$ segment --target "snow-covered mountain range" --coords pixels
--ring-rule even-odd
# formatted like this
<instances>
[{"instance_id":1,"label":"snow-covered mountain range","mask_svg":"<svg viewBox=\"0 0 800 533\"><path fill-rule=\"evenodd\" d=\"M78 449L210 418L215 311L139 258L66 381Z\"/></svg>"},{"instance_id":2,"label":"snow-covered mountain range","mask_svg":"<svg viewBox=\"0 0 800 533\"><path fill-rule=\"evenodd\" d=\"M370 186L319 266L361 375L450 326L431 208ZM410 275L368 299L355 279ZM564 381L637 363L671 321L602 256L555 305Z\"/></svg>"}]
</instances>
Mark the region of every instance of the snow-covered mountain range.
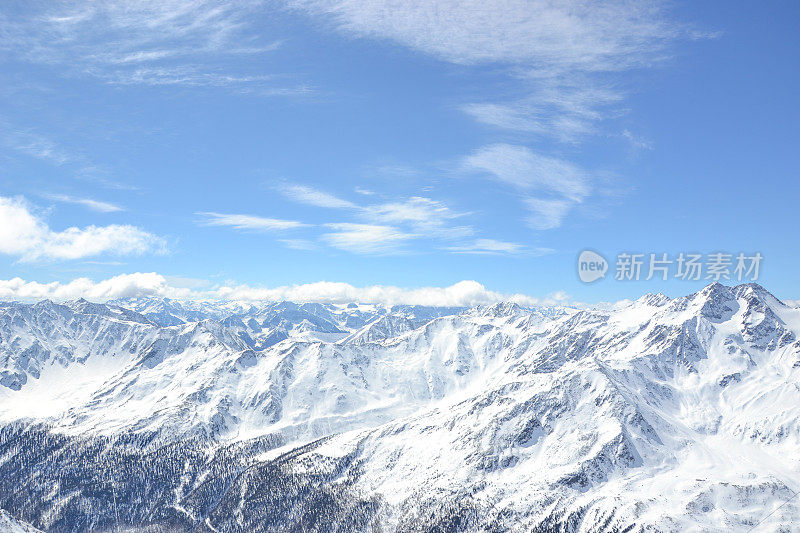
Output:
<instances>
[{"instance_id":1,"label":"snow-covered mountain range","mask_svg":"<svg viewBox=\"0 0 800 533\"><path fill-rule=\"evenodd\" d=\"M0 526L56 531L583 531L795 531L800 519L800 309L787 306L757 284L726 287L716 283L695 294L675 299L653 294L614 309L526 308L508 303L465 309L403 306L186 302L144 298L98 304L85 301L0 304Z\"/></svg>"}]
</instances>

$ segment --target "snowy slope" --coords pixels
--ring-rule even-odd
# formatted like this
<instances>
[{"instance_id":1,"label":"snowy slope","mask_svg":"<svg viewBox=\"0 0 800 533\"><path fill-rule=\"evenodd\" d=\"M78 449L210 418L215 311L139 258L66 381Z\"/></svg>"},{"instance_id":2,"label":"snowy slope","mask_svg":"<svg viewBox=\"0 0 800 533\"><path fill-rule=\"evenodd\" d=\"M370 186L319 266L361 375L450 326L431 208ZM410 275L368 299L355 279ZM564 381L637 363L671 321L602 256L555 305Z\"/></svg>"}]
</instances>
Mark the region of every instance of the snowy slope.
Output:
<instances>
[{"instance_id":1,"label":"snowy slope","mask_svg":"<svg viewBox=\"0 0 800 533\"><path fill-rule=\"evenodd\" d=\"M73 365L44 358L45 375L32 379L18 392L0 389L0 415L8 420L25 413L25 405L57 404L62 410L51 413L50 423L72 434L129 432L166 433L166 438L193 433L224 440L275 433L290 441L305 441L356 427L372 426L404 415L476 380L491 361L505 354L502 347L529 327L530 316L516 314L516 320L527 327L502 330L507 317L464 314L429 320L409 318L409 309L403 308L396 315L389 313L372 322L416 320L424 326L376 345L357 335L352 340L333 343L290 339L259 349L241 335L241 318L227 317L221 322L211 319L160 328L147 327L138 332L135 352L116 347L129 333L103 343L116 346L102 367L91 350ZM96 368L95 379L78 382L71 373L90 373ZM72 336L58 340L63 345L77 344ZM69 393L63 391L64 376L69 376ZM105 313L98 317L105 331ZM278 316L273 322L286 322L288 318ZM106 367L117 370L113 375L105 371ZM298 317L291 306L290 319ZM58 307L68 315L69 306ZM84 315L64 319L73 322Z\"/></svg>"},{"instance_id":2,"label":"snowy slope","mask_svg":"<svg viewBox=\"0 0 800 533\"><path fill-rule=\"evenodd\" d=\"M374 430L339 435L308 454L310 465L324 465L345 453L357 453L356 463L364 466L347 474L357 480L356 491L385 497L382 521L402 529L440 524L439 507L458 509L465 517L479 516L475 524L526 531L569 522L579 531L605 531L634 525L668 531L746 531L800 489L800 345L795 336L798 315L756 286L729 289L714 285L699 294L676 300L645 298L617 313L583 312L555 324L518 358L509 360L494 382L488 380L484 391L460 401L448 402ZM800 517L800 502L792 501L770 516L769 530L792 530Z\"/></svg>"},{"instance_id":3,"label":"snowy slope","mask_svg":"<svg viewBox=\"0 0 800 533\"><path fill-rule=\"evenodd\" d=\"M142 525L145 515L177 528L202 526L222 530L282 530L287 520L311 530L368 530L379 524L384 531L604 531L615 530L696 531L748 531L766 516L765 531L791 531L800 520L800 501L790 499L800 488L800 311L785 305L758 285L714 286L680 299L651 294L615 310L530 309L508 304L459 309L291 304L204 304L138 300L109 304L5 304L0 311L0 352L4 368L0 399L0 475L29 487L30 499L0 490L0 506L44 529L79 523L109 526L109 501L86 493L98 468L137 456L143 471L114 468L121 490L132 496L122 501L126 523ZM67 453L84 457L83 467L73 474L71 498L60 503L44 503L47 491L66 492L56 457ZM9 461L25 437L41 442L24 462L57 477L48 482ZM136 494L164 493L157 505ZM277 330L287 334L275 343L263 340ZM184 443L162 458L169 443ZM265 515L263 501L278 499Z\"/></svg>"},{"instance_id":4,"label":"snowy slope","mask_svg":"<svg viewBox=\"0 0 800 533\"><path fill-rule=\"evenodd\" d=\"M35 533L41 531L28 524L16 519L4 510L0 509L0 532L7 533Z\"/></svg>"}]
</instances>

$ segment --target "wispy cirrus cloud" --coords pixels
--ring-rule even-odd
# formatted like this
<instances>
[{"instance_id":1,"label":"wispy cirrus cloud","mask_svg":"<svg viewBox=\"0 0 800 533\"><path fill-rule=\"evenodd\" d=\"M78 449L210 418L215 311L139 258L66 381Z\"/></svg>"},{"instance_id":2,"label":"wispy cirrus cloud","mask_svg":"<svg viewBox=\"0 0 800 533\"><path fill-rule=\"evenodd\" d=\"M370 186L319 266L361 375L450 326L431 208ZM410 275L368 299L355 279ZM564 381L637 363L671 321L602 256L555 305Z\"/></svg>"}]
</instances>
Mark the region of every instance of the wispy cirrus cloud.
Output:
<instances>
[{"instance_id":1,"label":"wispy cirrus cloud","mask_svg":"<svg viewBox=\"0 0 800 533\"><path fill-rule=\"evenodd\" d=\"M288 198L296 202L317 207L340 209L358 209L359 207L354 203L340 198L331 194L309 186L297 184L282 184L276 188Z\"/></svg>"},{"instance_id":2,"label":"wispy cirrus cloud","mask_svg":"<svg viewBox=\"0 0 800 533\"><path fill-rule=\"evenodd\" d=\"M51 140L43 136L27 131L14 130L10 125L4 123L3 126L6 131L2 137L3 144L16 151L31 157L49 162L54 165L60 166L68 163L81 162L82 158L77 156Z\"/></svg>"},{"instance_id":3,"label":"wispy cirrus cloud","mask_svg":"<svg viewBox=\"0 0 800 533\"><path fill-rule=\"evenodd\" d=\"M469 213L456 212L442 202L428 198L415 196L404 200L371 205L363 208L363 214L366 218L389 224L401 224L409 226L415 233L431 237L450 239L473 235L474 230L470 225L453 225L451 221L464 217Z\"/></svg>"},{"instance_id":4,"label":"wispy cirrus cloud","mask_svg":"<svg viewBox=\"0 0 800 533\"><path fill-rule=\"evenodd\" d=\"M230 61L232 57L262 55L280 49L281 41L264 36L253 24L254 19L266 13L266 4L258 0L238 0L233 2L165 0L86 2L70 0L61 2L28 3L4 16L0 52L19 60L59 69L70 75L91 76L109 83L129 85L179 85L242 88L265 94L306 94L311 90L303 84L295 84L248 69L242 62Z\"/></svg>"},{"instance_id":5,"label":"wispy cirrus cloud","mask_svg":"<svg viewBox=\"0 0 800 533\"><path fill-rule=\"evenodd\" d=\"M89 198L83 198L60 194L51 194L44 197L59 202L81 205L93 211L105 213L124 211L125 209L119 205L108 202L96 200Z\"/></svg>"},{"instance_id":6,"label":"wispy cirrus cloud","mask_svg":"<svg viewBox=\"0 0 800 533\"><path fill-rule=\"evenodd\" d=\"M571 209L585 200L592 193L592 180L590 174L579 166L565 160L536 153L527 147L504 144L494 144L479 149L462 159L462 169L467 172L482 173L493 179L509 185L524 193L523 203L530 213L527 219L529 226L537 230L547 230L560 227L563 221Z\"/></svg>"},{"instance_id":7,"label":"wispy cirrus cloud","mask_svg":"<svg viewBox=\"0 0 800 533\"><path fill-rule=\"evenodd\" d=\"M566 160L537 153L527 147L500 143L483 147L466 156L462 161L463 169L467 171L487 173L492 178L523 190L535 190L551 192L562 196L576 202L582 201L591 191L589 174L576 165Z\"/></svg>"},{"instance_id":8,"label":"wispy cirrus cloud","mask_svg":"<svg viewBox=\"0 0 800 533\"><path fill-rule=\"evenodd\" d=\"M389 0L294 0L290 5L327 17L342 31L365 37L388 38L410 47L455 63L474 64L493 62L540 65L541 70L555 68L590 70L615 70L650 63L647 54L661 50L665 41L675 36L679 30L663 18L662 2L629 1L617 0L600 3L565 0L561 2L515 0L505 3L500 9L496 4L473 0L440 0L429 2L396 2Z\"/></svg>"},{"instance_id":9,"label":"wispy cirrus cloud","mask_svg":"<svg viewBox=\"0 0 800 533\"><path fill-rule=\"evenodd\" d=\"M529 149L531 139L550 138L562 143L580 143L585 137L601 132L604 122L625 112L624 102L630 89L623 75L657 65L670 55L670 47L679 39L708 38L672 18L667 0L612 0L604 2L531 0L513 0L500 5L479 0L439 0L427 2L396 2L392 0L293 0L289 5L329 22L332 27L348 36L390 41L448 62L468 67L492 67L500 90L470 101L452 103L476 121L519 138L516 144L493 144L478 149L464 158L465 168L484 171L502 183L529 193L546 191L525 204L531 209L530 225L537 229L558 228L572 207L587 200L592 188L588 174L577 165L560 157ZM622 135L641 148L648 148L625 133L612 132L610 136Z\"/></svg>"},{"instance_id":10,"label":"wispy cirrus cloud","mask_svg":"<svg viewBox=\"0 0 800 533\"><path fill-rule=\"evenodd\" d=\"M436 240L453 241L474 235L475 231L471 225L455 223L471 213L455 211L443 202L426 197L414 196L393 201L361 205L309 186L293 184L283 184L278 189L285 195L296 202L323 208L344 209L352 213L358 222L329 223L326 227L335 228L339 231L322 235L322 241L333 247L358 253L378 253L383 254L405 250L410 240Z\"/></svg>"},{"instance_id":11,"label":"wispy cirrus cloud","mask_svg":"<svg viewBox=\"0 0 800 533\"><path fill-rule=\"evenodd\" d=\"M183 86L206 87L226 87L253 84L259 84L272 80L273 76L263 75L237 75L220 72L203 70L190 66L158 66L160 67L138 68L122 71L115 71L106 73L98 70L92 72L99 78L113 85Z\"/></svg>"},{"instance_id":12,"label":"wispy cirrus cloud","mask_svg":"<svg viewBox=\"0 0 800 533\"><path fill-rule=\"evenodd\" d=\"M528 95L510 101L470 103L461 106L461 110L481 123L501 129L530 133L546 137L552 137L561 142L574 143L586 136L597 131L597 124L604 119L614 106L622 101L624 97L619 90L603 89L576 81L572 82L533 79L526 82Z\"/></svg>"},{"instance_id":13,"label":"wispy cirrus cloud","mask_svg":"<svg viewBox=\"0 0 800 533\"><path fill-rule=\"evenodd\" d=\"M6 147L16 152L41 161L56 167L61 167L69 169L76 179L93 182L105 188L123 190L137 190L135 186L117 181L109 177L109 173L104 167L93 162L80 151L71 149L59 143L48 137L31 130L17 128L0 118L0 125L4 129L0 135L0 143Z\"/></svg>"},{"instance_id":14,"label":"wispy cirrus cloud","mask_svg":"<svg viewBox=\"0 0 800 533\"><path fill-rule=\"evenodd\" d=\"M573 201L561 199L526 198L524 202L529 210L530 214L527 220L528 224L533 228L537 230L547 230L557 228L561 226L564 219L575 204Z\"/></svg>"},{"instance_id":15,"label":"wispy cirrus cloud","mask_svg":"<svg viewBox=\"0 0 800 533\"><path fill-rule=\"evenodd\" d=\"M242 230L278 231L299 228L324 228L323 232L296 238L278 239L287 247L298 250L319 250L325 246L362 255L382 255L413 252L425 249L442 250L461 253L475 247L474 241L466 241L475 235L474 226L457 222L472 214L455 210L442 201L419 196L397 199L393 201L359 204L323 190L306 185L284 182L274 188L294 202L326 210L335 210L348 215L349 220L313 224L249 215L206 212L196 213L203 217L202 225L227 226ZM493 254L505 253L514 254L524 246L497 241L482 239L484 247L494 244ZM435 245L448 242L448 246Z\"/></svg>"},{"instance_id":16,"label":"wispy cirrus cloud","mask_svg":"<svg viewBox=\"0 0 800 533\"><path fill-rule=\"evenodd\" d=\"M283 243L286 247L294 250L311 251L317 251L321 248L319 244L315 241L310 239L279 239L279 242Z\"/></svg>"},{"instance_id":17,"label":"wispy cirrus cloud","mask_svg":"<svg viewBox=\"0 0 800 533\"><path fill-rule=\"evenodd\" d=\"M399 253L404 250L403 245L409 240L417 238L418 235L407 233L393 226L369 224L345 223L329 223L324 226L332 231L322 235L321 239L332 247L342 250L359 254L380 255Z\"/></svg>"},{"instance_id":18,"label":"wispy cirrus cloud","mask_svg":"<svg viewBox=\"0 0 800 533\"><path fill-rule=\"evenodd\" d=\"M202 217L201 224L208 226L225 226L240 230L259 231L280 231L300 228L309 226L309 225L298 221L270 218L246 214L230 214L211 212L198 212L196 214Z\"/></svg>"},{"instance_id":19,"label":"wispy cirrus cloud","mask_svg":"<svg viewBox=\"0 0 800 533\"><path fill-rule=\"evenodd\" d=\"M480 255L530 255L539 256L553 253L554 249L538 247L534 248L518 243L481 238L463 245L449 247L446 249L454 253Z\"/></svg>"},{"instance_id":20,"label":"wispy cirrus cloud","mask_svg":"<svg viewBox=\"0 0 800 533\"><path fill-rule=\"evenodd\" d=\"M649 140L643 137L636 135L628 130L626 129L622 131L621 136L625 139L635 148L643 150L653 150L653 143Z\"/></svg>"},{"instance_id":21,"label":"wispy cirrus cloud","mask_svg":"<svg viewBox=\"0 0 800 533\"><path fill-rule=\"evenodd\" d=\"M669 17L666 2L645 0L613 0L606 2L527 0L515 0L499 5L478 0L444 0L400 3L389 0L294 0L289 5L330 21L338 30L354 36L390 40L449 62L465 65L498 65L506 69L508 90L520 94L517 98L502 102L491 100L463 105L464 111L483 123L505 129L534 132L568 142L593 131L596 123L604 118L606 108L624 98L624 92L614 80L613 74L654 65L666 56L668 46L679 37L697 37Z\"/></svg>"},{"instance_id":22,"label":"wispy cirrus cloud","mask_svg":"<svg viewBox=\"0 0 800 533\"><path fill-rule=\"evenodd\" d=\"M0 253L17 257L24 262L40 260L63 260L78 259L105 254L120 255L136 255L148 252L162 253L166 251L166 240L132 225L87 226L82 228L70 227L60 231L52 230L45 220L33 210L32 206L22 198L14 198L0 197Z\"/></svg>"},{"instance_id":23,"label":"wispy cirrus cloud","mask_svg":"<svg viewBox=\"0 0 800 533\"><path fill-rule=\"evenodd\" d=\"M472 234L472 229L466 226L458 227L450 227L450 221L469 214L454 211L443 202L424 197L415 196L388 202L368 204L358 204L313 187L297 184L284 184L276 188L284 195L295 202L316 207L349 210L362 219L372 223L408 225L418 232L425 232L428 236L443 235L457 236ZM369 194L360 193L366 196L373 196L373 192L369 190Z\"/></svg>"}]
</instances>

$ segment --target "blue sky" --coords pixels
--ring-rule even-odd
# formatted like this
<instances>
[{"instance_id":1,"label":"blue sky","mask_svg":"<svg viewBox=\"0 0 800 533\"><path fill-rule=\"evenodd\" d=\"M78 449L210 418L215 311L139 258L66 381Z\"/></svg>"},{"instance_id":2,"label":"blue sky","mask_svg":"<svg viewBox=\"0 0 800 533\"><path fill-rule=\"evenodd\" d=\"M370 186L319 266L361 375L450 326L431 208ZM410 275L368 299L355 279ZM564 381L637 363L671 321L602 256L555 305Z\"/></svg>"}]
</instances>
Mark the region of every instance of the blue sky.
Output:
<instances>
[{"instance_id":1,"label":"blue sky","mask_svg":"<svg viewBox=\"0 0 800 533\"><path fill-rule=\"evenodd\" d=\"M137 290L130 273L155 273L170 288L209 291L227 287L270 288L327 281L357 286L446 287L470 279L497 293L586 302L632 298L650 291L684 295L709 281L579 282L574 266L579 251L596 249L612 262L618 253L759 252L764 256L759 282L783 298L797 298L795 274L800 255L793 233L797 225L800 104L797 98L800 7L794 2L571 2L404 2L343 0L251 1L220 4L211 1L95 2L11 2L0 9L0 280L22 279L0 290L5 297L26 297L19 287L94 287L70 284L75 278L129 280L121 295Z\"/></svg>"}]
</instances>

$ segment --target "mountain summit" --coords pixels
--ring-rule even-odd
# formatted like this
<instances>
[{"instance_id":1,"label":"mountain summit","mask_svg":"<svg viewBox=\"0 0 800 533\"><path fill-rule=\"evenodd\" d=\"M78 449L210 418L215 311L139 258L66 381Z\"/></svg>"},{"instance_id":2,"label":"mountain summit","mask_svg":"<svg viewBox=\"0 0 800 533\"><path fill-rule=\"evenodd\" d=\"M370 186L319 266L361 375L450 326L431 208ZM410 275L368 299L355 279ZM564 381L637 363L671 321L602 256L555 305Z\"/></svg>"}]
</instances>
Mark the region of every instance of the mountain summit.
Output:
<instances>
[{"instance_id":1,"label":"mountain summit","mask_svg":"<svg viewBox=\"0 0 800 533\"><path fill-rule=\"evenodd\" d=\"M652 294L615 309L527 308L508 303L470 309L397 306L296 304L239 305L142 299L100 303L0 304L0 504L5 520L50 531L125 529L216 531L722 531L746 531L760 523L770 530L788 530L800 521L800 502L792 497L800 488L800 309L788 307L759 285L711 286L680 299Z\"/></svg>"}]
</instances>

